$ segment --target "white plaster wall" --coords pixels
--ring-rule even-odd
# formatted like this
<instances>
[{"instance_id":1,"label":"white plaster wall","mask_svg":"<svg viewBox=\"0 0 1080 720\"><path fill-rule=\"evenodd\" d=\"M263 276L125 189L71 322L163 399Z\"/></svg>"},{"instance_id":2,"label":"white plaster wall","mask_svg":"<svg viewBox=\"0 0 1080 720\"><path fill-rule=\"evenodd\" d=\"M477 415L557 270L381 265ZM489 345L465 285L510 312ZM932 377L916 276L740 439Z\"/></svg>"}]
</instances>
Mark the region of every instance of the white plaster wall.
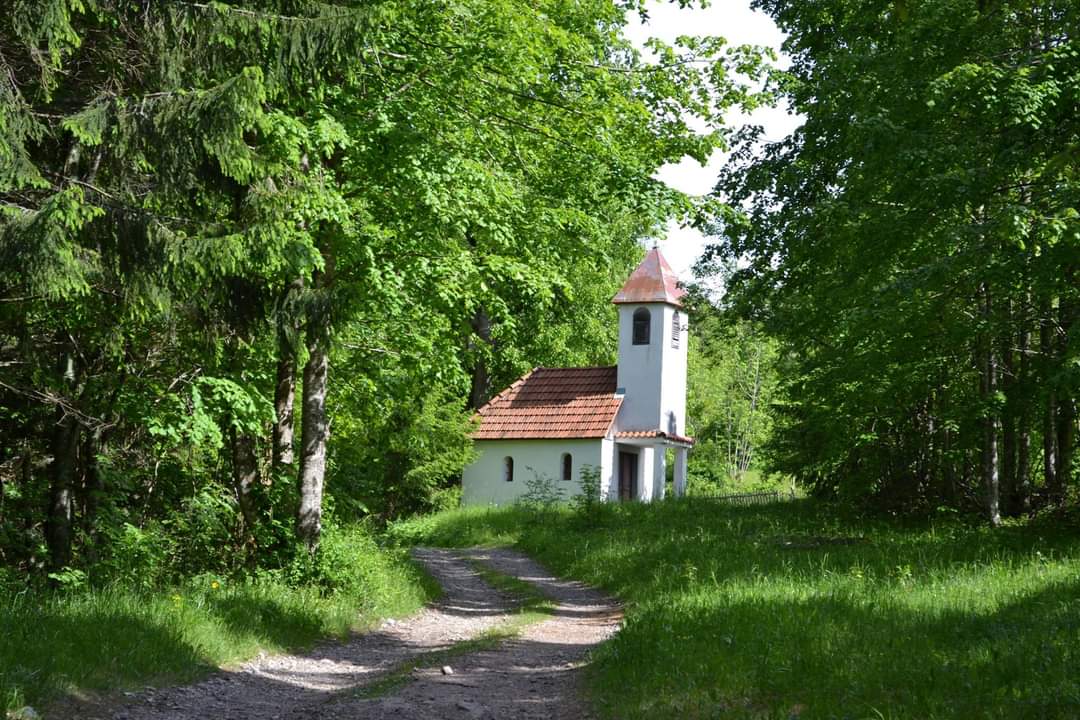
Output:
<instances>
[{"instance_id":1,"label":"white plaster wall","mask_svg":"<svg viewBox=\"0 0 1080 720\"><path fill-rule=\"evenodd\" d=\"M659 379L662 367L662 346L660 340L663 329L663 303L648 303L644 304L618 304L619 322L619 342L617 376L617 386L626 392L618 416L618 430L634 429L640 430L657 428L660 411L660 390ZM633 345L633 313L643 306L651 312L650 341L648 345Z\"/></svg>"},{"instance_id":2,"label":"white plaster wall","mask_svg":"<svg viewBox=\"0 0 1080 720\"><path fill-rule=\"evenodd\" d=\"M616 479L617 466L616 443L612 440L606 438L601 441L600 467L601 471L600 480L601 484L600 491L600 498L610 498L611 489L614 485L617 495L617 477Z\"/></svg>"},{"instance_id":3,"label":"white plaster wall","mask_svg":"<svg viewBox=\"0 0 1080 720\"><path fill-rule=\"evenodd\" d=\"M464 469L462 478L463 492L463 505L511 505L527 492L527 481L533 477L533 472L551 477L566 499L580 493L580 469L585 463L601 468L601 481L604 477L604 456L602 452L605 443L613 445L611 441L596 439L578 440L547 439L541 440L480 440L475 443L479 458ZM572 482L561 481L562 472L561 459L563 453L570 453L572 458ZM507 483L503 478L504 459L508 456L514 459L514 480Z\"/></svg>"},{"instance_id":4,"label":"white plaster wall","mask_svg":"<svg viewBox=\"0 0 1080 720\"><path fill-rule=\"evenodd\" d=\"M652 475L652 491L651 495L653 500L663 500L665 492L666 470L666 448L663 446L656 446L653 450L653 464L651 469Z\"/></svg>"},{"instance_id":5,"label":"white plaster wall","mask_svg":"<svg viewBox=\"0 0 1080 720\"><path fill-rule=\"evenodd\" d=\"M663 340L665 344L661 382L661 421L659 428L669 432L669 413L674 413L675 421L674 433L685 436L686 426L686 410L688 338L688 325L687 314L680 309L678 313L682 329L678 348L671 348L671 330L676 309L670 306L665 306L665 334Z\"/></svg>"},{"instance_id":6,"label":"white plaster wall","mask_svg":"<svg viewBox=\"0 0 1080 720\"><path fill-rule=\"evenodd\" d=\"M652 481L652 476L654 465L654 451L652 447L641 447L639 455L638 472L638 493L637 500L644 502L649 502L653 499L654 485Z\"/></svg>"},{"instance_id":7,"label":"white plaster wall","mask_svg":"<svg viewBox=\"0 0 1080 720\"><path fill-rule=\"evenodd\" d=\"M647 430L660 429L684 435L685 428L686 364L688 340L688 325L686 312L665 303L619 304L619 345L617 385L626 392L617 420L617 430ZM648 345L633 345L632 340L633 313L642 306L651 312L650 341ZM671 348L671 334L676 310L683 328L678 348ZM674 430L669 421L672 413L675 419Z\"/></svg>"}]
</instances>

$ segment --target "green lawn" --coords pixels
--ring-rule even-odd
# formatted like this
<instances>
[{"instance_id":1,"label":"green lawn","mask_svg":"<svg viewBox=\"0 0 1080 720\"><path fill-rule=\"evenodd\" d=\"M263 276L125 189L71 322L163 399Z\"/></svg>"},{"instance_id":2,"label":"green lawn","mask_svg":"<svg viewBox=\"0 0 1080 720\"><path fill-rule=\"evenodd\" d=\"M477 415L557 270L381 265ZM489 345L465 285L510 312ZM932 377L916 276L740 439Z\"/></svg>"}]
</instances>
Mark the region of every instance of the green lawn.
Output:
<instances>
[{"instance_id":1,"label":"green lawn","mask_svg":"<svg viewBox=\"0 0 1080 720\"><path fill-rule=\"evenodd\" d=\"M287 583L272 575L241 581L201 576L176 587L157 591L136 591L117 584L101 589L47 594L17 594L0 600L0 712L27 704L38 707L63 694L106 691L159 683L191 680L219 666L240 662L263 651L274 652L307 647L325 636L343 636L387 616L413 612L438 592L433 580L422 574L401 552L382 552L370 537L360 531L340 534L338 553L349 551L351 565L337 569L352 580L336 591Z\"/></svg>"},{"instance_id":2,"label":"green lawn","mask_svg":"<svg viewBox=\"0 0 1080 720\"><path fill-rule=\"evenodd\" d=\"M1013 526L994 531L953 519L911 524L847 517L809 499L755 508L725 508L704 500L689 500L605 508L597 526L589 527L567 509L537 519L520 510L462 510L410 521L394 528L399 539L450 545L513 542L557 571L601 586L627 601L626 627L595 655L590 682L595 702L604 716L620 718L1080 718L1080 534L1047 526Z\"/></svg>"}]
</instances>

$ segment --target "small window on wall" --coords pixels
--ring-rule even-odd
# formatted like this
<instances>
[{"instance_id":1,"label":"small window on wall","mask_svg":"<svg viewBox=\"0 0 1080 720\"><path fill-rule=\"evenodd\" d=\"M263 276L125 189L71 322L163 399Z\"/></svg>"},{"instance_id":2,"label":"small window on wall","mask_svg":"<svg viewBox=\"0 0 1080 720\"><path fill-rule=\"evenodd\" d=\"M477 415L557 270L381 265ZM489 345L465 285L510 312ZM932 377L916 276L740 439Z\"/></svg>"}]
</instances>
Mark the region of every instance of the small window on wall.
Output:
<instances>
[{"instance_id":1,"label":"small window on wall","mask_svg":"<svg viewBox=\"0 0 1080 720\"><path fill-rule=\"evenodd\" d=\"M673 316L671 335L671 348L679 349L681 330L681 318L679 313L677 310Z\"/></svg>"},{"instance_id":2,"label":"small window on wall","mask_svg":"<svg viewBox=\"0 0 1080 720\"><path fill-rule=\"evenodd\" d=\"M510 456L504 458L504 466L503 470L504 480L507 482L512 482L514 478L514 461Z\"/></svg>"},{"instance_id":3,"label":"small window on wall","mask_svg":"<svg viewBox=\"0 0 1080 720\"><path fill-rule=\"evenodd\" d=\"M572 459L570 453L563 453L561 460L561 472L562 480L568 482L572 480Z\"/></svg>"},{"instance_id":4,"label":"small window on wall","mask_svg":"<svg viewBox=\"0 0 1080 720\"><path fill-rule=\"evenodd\" d=\"M650 311L646 308L638 308L633 315L633 325L632 344L637 345L648 345L650 333L651 317Z\"/></svg>"}]
</instances>

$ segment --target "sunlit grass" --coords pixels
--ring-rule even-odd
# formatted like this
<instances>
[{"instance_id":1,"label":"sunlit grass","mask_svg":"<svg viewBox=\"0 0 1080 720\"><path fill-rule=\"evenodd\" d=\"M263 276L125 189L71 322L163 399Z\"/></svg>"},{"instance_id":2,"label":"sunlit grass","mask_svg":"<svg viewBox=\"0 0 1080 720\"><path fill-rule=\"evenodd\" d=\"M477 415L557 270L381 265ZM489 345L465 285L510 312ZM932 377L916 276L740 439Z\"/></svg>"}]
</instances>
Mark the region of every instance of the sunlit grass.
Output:
<instances>
[{"instance_id":1,"label":"sunlit grass","mask_svg":"<svg viewBox=\"0 0 1080 720\"><path fill-rule=\"evenodd\" d=\"M25 594L4 598L0 610L0 709L46 703L64 693L100 692L164 682L181 682L195 678L213 668L235 664L262 653L302 649L325 637L342 637L387 616L405 614L422 606L436 591L432 581L417 570L400 552L355 558L363 567L363 587L328 594L323 588L291 586L271 576L245 582L199 577L180 587L154 592L138 592L118 586L48 595Z\"/></svg>"},{"instance_id":2,"label":"sunlit grass","mask_svg":"<svg viewBox=\"0 0 1080 720\"><path fill-rule=\"evenodd\" d=\"M735 508L692 500L607 508L593 527L565 510L537 522L521 510L469 509L417 520L394 529L399 537L451 545L514 543L561 573L602 586L628 601L625 629L596 652L590 672L592 695L603 715L622 718L1072 718L1080 716L1080 542L1077 533L1046 526L1011 526L995 531L953 519L908 523L850 517L808 500L763 507Z\"/></svg>"}]
</instances>

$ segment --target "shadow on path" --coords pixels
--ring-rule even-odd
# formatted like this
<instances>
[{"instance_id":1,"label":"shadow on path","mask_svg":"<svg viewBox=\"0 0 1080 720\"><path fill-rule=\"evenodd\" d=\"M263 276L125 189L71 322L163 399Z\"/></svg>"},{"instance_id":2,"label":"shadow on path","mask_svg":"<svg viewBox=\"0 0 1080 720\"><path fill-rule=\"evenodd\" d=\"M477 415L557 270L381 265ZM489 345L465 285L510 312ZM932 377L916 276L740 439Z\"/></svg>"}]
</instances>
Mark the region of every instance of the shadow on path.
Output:
<instances>
[{"instance_id":1,"label":"shadow on path","mask_svg":"<svg viewBox=\"0 0 1080 720\"><path fill-rule=\"evenodd\" d=\"M258 658L230 671L220 671L196 684L140 692L129 697L99 702L69 700L56 704L48 717L110 720L286 720L304 718L482 718L487 717L588 718L579 690L579 672L590 649L612 635L622 619L617 604L589 587L556 578L521 553L504 549L449 550L417 548L413 556L443 587L441 600L405 620L385 622L380 628L342 643L326 643L303 655L278 655ZM479 562L496 571L532 583L556 604L550 619L524 628L520 635L489 649L469 653L454 660L453 674L444 675L439 667L418 666L404 684L383 697L364 699L359 691L402 665L422 661L422 655L478 637L508 621L519 601L487 584L470 563Z\"/></svg>"}]
</instances>

